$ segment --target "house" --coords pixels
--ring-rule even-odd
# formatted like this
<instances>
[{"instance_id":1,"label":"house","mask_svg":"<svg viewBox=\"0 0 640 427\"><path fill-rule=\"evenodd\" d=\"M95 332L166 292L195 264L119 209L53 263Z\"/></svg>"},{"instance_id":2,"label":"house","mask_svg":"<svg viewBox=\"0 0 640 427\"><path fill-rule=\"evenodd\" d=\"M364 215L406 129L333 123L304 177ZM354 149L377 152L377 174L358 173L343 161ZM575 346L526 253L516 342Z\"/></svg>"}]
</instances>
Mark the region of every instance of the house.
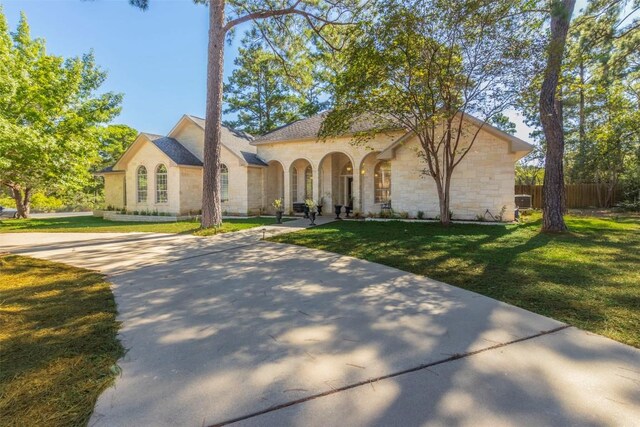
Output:
<instances>
[{"instance_id":1,"label":"house","mask_svg":"<svg viewBox=\"0 0 640 427\"><path fill-rule=\"evenodd\" d=\"M316 137L326 114L322 113L281 127L265 135L255 137L222 126L221 181L222 211L228 215L271 213L273 200L282 197L286 211L291 211L307 198L323 203L326 211L333 211L333 205L352 204L354 211L379 213L382 207L392 201L393 210L415 216L421 210L426 218L439 216L439 203L434 180L423 173L426 166L419 155L419 144L416 137L401 130L380 133L367 142L366 146L352 144L352 135L321 141ZM204 136L204 119L185 114L166 136L141 133L116 164L100 173L105 179L105 204L119 208L187 214L201 209L202 191L202 167ZM469 116L464 125L471 131L482 127L471 150L454 172L451 184L451 209L456 219L474 219L488 210L495 215L505 208L504 220L512 220L514 208L514 163L533 149L532 145Z\"/></svg>"}]
</instances>

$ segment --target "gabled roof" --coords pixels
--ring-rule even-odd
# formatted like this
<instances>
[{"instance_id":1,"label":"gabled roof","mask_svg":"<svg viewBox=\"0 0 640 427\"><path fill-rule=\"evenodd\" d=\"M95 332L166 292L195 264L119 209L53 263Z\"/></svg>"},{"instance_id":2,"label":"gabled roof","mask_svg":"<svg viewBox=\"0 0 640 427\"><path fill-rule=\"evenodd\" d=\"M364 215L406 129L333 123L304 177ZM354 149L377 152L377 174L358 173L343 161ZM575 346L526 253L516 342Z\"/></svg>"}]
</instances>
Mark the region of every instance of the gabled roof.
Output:
<instances>
[{"instance_id":1,"label":"gabled roof","mask_svg":"<svg viewBox=\"0 0 640 427\"><path fill-rule=\"evenodd\" d=\"M327 112L323 112L304 119L298 120L280 127L264 135L254 138L254 143L305 139L317 137L323 122L327 115Z\"/></svg>"},{"instance_id":2,"label":"gabled roof","mask_svg":"<svg viewBox=\"0 0 640 427\"><path fill-rule=\"evenodd\" d=\"M323 112L314 116L296 121L278 128L271 132L253 139L253 144L298 140L316 138L320 130L322 123L329 112ZM465 119L476 126L481 127L488 132L505 140L510 143L510 151L527 153L535 149L532 145L485 122L469 114L465 114ZM411 137L411 133L406 133L385 149L378 157L381 159L387 158L391 155L388 151L407 141ZM364 119L355 123L349 131L349 133L359 132L373 129L373 125L371 120Z\"/></svg>"},{"instance_id":3,"label":"gabled roof","mask_svg":"<svg viewBox=\"0 0 640 427\"><path fill-rule=\"evenodd\" d=\"M289 124L284 125L264 135L253 138L253 145L257 145L264 143L311 139L317 139L323 122L329 113L328 111L324 111L313 116L295 121ZM359 118L352 126L347 133L347 135L370 130L376 128L375 123L370 116Z\"/></svg>"},{"instance_id":4,"label":"gabled roof","mask_svg":"<svg viewBox=\"0 0 640 427\"><path fill-rule=\"evenodd\" d=\"M268 166L268 164L258 157L256 153L252 153L244 151L240 151L244 159L247 163L247 164L257 166Z\"/></svg>"},{"instance_id":5,"label":"gabled roof","mask_svg":"<svg viewBox=\"0 0 640 427\"><path fill-rule=\"evenodd\" d=\"M111 171L100 172L102 173L117 172L122 171L120 163L134 152L145 142L150 143L159 150L170 160L176 165L181 166L203 166L203 163L192 153L175 139L169 137L147 133L140 133L129 147L125 151L111 168Z\"/></svg>"},{"instance_id":6,"label":"gabled roof","mask_svg":"<svg viewBox=\"0 0 640 427\"><path fill-rule=\"evenodd\" d=\"M520 153L522 157L533 150L534 146L483 121L475 117L465 113L464 119L476 126L504 140L509 143L509 150L513 153ZM413 132L407 132L389 145L375 157L380 160L389 160L393 158L395 149L412 139L414 135Z\"/></svg>"},{"instance_id":7,"label":"gabled roof","mask_svg":"<svg viewBox=\"0 0 640 427\"><path fill-rule=\"evenodd\" d=\"M112 165L94 173L96 175L111 173L117 174L118 173L125 173L125 171L123 170L114 170Z\"/></svg>"},{"instance_id":8,"label":"gabled roof","mask_svg":"<svg viewBox=\"0 0 640 427\"><path fill-rule=\"evenodd\" d=\"M221 141L222 145L234 154L248 165L266 167L268 164L259 158L256 153L256 148L249 144L255 139L249 134L242 131L238 131L224 125L221 126ZM203 130L205 129L205 119L191 115L184 115L188 118Z\"/></svg>"},{"instance_id":9,"label":"gabled roof","mask_svg":"<svg viewBox=\"0 0 640 427\"><path fill-rule=\"evenodd\" d=\"M176 140L176 139L164 136L146 133L141 133L144 135L157 147L178 165L191 166L201 166L204 164L197 157Z\"/></svg>"}]
</instances>

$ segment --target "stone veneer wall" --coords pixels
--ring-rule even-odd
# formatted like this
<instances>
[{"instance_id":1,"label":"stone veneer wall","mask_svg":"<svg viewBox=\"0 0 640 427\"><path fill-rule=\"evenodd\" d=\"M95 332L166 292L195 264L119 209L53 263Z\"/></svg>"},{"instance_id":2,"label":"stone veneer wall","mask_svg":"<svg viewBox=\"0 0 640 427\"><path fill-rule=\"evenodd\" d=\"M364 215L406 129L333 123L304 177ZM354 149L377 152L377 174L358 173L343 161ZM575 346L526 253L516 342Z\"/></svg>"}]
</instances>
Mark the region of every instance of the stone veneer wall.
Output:
<instances>
[{"instance_id":1,"label":"stone veneer wall","mask_svg":"<svg viewBox=\"0 0 640 427\"><path fill-rule=\"evenodd\" d=\"M163 152L150 142L144 143L131 159L126 166L126 188L127 210L145 210L172 213L176 213L180 212L180 168L171 162ZM156 166L163 164L167 167L168 197L167 203L156 203L156 183L155 174ZM137 202L137 172L140 165L146 166L147 172L147 201Z\"/></svg>"},{"instance_id":2,"label":"stone veneer wall","mask_svg":"<svg viewBox=\"0 0 640 427\"><path fill-rule=\"evenodd\" d=\"M321 195L333 202L339 200L341 196L335 193L337 189L336 185L331 183L331 178L337 179L338 165L323 161L323 173L319 174L320 164L328 153L341 152L351 159L354 167L354 194L356 198L355 209L365 214L369 212L380 213L380 204L374 203L374 168L378 161L375 157L402 134L396 133L392 135L381 134L369 142L366 147L352 145L348 137L320 143L314 140L288 141L258 145L258 155L266 161L277 160L283 164L285 177L285 211L289 210L292 204L290 166L303 158L308 160L313 167L314 183L314 200L318 200ZM455 170L451 185L451 209L456 219L475 219L476 215L482 215L488 208L493 215L499 214L503 206L507 208L503 219L512 221L514 207L514 176L515 162L525 153L511 153L509 142L485 131L481 131L470 152ZM415 217L419 211L423 211L426 217L436 217L439 213L439 204L435 183L432 178L421 173L426 166L417 154L418 144L416 138L397 148L391 161L392 186L391 191L392 207L397 212L404 211ZM299 189L304 183L301 175L298 182ZM328 197L320 192L333 193Z\"/></svg>"},{"instance_id":3,"label":"stone veneer wall","mask_svg":"<svg viewBox=\"0 0 640 427\"><path fill-rule=\"evenodd\" d=\"M509 151L508 144L484 132L475 143L472 149L454 171L451 183L450 196L450 209L454 215L454 219L475 219L477 215L483 215L488 208L493 215L498 215L504 205L506 209L503 220L512 221L515 207L514 198L514 166L517 156ZM418 211L423 211L428 219L439 215L439 202L435 181L429 176L424 176L421 172L426 166L416 153L419 146L416 142L412 142L396 150L396 157L391 162L392 190L392 204L394 211L406 211L412 216L416 216Z\"/></svg>"},{"instance_id":4,"label":"stone veneer wall","mask_svg":"<svg viewBox=\"0 0 640 427\"><path fill-rule=\"evenodd\" d=\"M108 173L104 175L104 186L105 206L110 206L121 209L125 204L124 195L125 173Z\"/></svg>"},{"instance_id":5,"label":"stone veneer wall","mask_svg":"<svg viewBox=\"0 0 640 427\"><path fill-rule=\"evenodd\" d=\"M266 168L256 167L247 167L246 169L248 176L248 180L247 195L248 201L247 214L259 214L264 208L265 202L263 199L264 189L263 176Z\"/></svg>"}]
</instances>

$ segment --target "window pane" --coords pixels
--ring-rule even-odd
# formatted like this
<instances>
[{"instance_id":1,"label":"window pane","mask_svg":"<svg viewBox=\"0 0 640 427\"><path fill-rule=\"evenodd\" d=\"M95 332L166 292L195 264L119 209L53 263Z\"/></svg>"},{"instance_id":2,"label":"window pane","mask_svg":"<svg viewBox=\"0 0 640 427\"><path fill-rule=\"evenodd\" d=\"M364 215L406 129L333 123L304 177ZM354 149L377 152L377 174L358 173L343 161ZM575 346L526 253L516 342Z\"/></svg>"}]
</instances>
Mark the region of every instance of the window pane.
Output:
<instances>
[{"instance_id":1,"label":"window pane","mask_svg":"<svg viewBox=\"0 0 640 427\"><path fill-rule=\"evenodd\" d=\"M156 203L166 203L168 200L168 187L167 170L164 165L159 165L156 170Z\"/></svg>"},{"instance_id":2,"label":"window pane","mask_svg":"<svg viewBox=\"0 0 640 427\"><path fill-rule=\"evenodd\" d=\"M391 191L391 167L390 162L386 161L387 162L381 162L376 165L374 172L374 181L375 203L385 203L389 201L391 196L390 189Z\"/></svg>"},{"instance_id":3,"label":"window pane","mask_svg":"<svg viewBox=\"0 0 640 427\"><path fill-rule=\"evenodd\" d=\"M308 199L312 198L312 189L313 183L312 170L311 166L308 166L305 170L305 202L307 198Z\"/></svg>"},{"instance_id":4,"label":"window pane","mask_svg":"<svg viewBox=\"0 0 640 427\"><path fill-rule=\"evenodd\" d=\"M298 172L295 166L292 170L292 178L291 191L293 196L292 199L293 203L298 202Z\"/></svg>"},{"instance_id":5,"label":"window pane","mask_svg":"<svg viewBox=\"0 0 640 427\"><path fill-rule=\"evenodd\" d=\"M221 169L221 201L228 201L229 199L229 176L228 169L226 165L222 164Z\"/></svg>"},{"instance_id":6,"label":"window pane","mask_svg":"<svg viewBox=\"0 0 640 427\"><path fill-rule=\"evenodd\" d=\"M145 166L139 166L137 173L137 202L146 202L147 198L147 172Z\"/></svg>"}]
</instances>

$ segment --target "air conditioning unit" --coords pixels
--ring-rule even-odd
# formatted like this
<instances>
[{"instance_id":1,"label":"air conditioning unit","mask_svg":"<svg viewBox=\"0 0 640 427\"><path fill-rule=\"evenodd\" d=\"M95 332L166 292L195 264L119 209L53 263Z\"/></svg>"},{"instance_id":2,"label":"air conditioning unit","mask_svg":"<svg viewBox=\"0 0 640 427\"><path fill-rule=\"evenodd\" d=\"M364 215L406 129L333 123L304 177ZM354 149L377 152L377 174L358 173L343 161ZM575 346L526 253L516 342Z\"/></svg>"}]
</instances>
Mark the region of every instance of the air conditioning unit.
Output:
<instances>
[{"instance_id":1,"label":"air conditioning unit","mask_svg":"<svg viewBox=\"0 0 640 427\"><path fill-rule=\"evenodd\" d=\"M519 195L515 195L515 205L520 209L531 209L532 207L532 199L531 201L532 196L530 195L525 194L521 194Z\"/></svg>"}]
</instances>

